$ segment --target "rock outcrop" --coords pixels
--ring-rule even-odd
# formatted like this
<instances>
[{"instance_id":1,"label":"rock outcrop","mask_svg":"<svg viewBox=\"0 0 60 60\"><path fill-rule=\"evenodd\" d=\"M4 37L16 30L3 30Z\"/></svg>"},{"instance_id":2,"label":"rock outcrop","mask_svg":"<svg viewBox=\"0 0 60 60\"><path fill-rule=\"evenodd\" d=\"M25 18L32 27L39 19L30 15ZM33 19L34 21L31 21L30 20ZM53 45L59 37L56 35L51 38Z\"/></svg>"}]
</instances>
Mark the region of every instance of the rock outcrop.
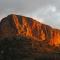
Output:
<instances>
[{"instance_id":1,"label":"rock outcrop","mask_svg":"<svg viewBox=\"0 0 60 60\"><path fill-rule=\"evenodd\" d=\"M9 15L1 20L0 25L0 60L6 60L4 59L9 60L47 60L45 59L50 60L54 60L52 59L56 60L60 60L60 54L59 56L60 50L60 30L58 29L53 28L47 25L41 23L31 18L23 16L15 15L16 14L12 14L10 15Z\"/></svg>"},{"instance_id":2,"label":"rock outcrop","mask_svg":"<svg viewBox=\"0 0 60 60\"><path fill-rule=\"evenodd\" d=\"M8 37L19 36L20 35L32 38L38 41L47 43L52 46L59 46L60 44L60 30L56 29L53 28L47 25L41 23L33 19L28 17L22 16L12 14L10 15L9 15L1 20L0 25L0 39Z\"/></svg>"}]
</instances>

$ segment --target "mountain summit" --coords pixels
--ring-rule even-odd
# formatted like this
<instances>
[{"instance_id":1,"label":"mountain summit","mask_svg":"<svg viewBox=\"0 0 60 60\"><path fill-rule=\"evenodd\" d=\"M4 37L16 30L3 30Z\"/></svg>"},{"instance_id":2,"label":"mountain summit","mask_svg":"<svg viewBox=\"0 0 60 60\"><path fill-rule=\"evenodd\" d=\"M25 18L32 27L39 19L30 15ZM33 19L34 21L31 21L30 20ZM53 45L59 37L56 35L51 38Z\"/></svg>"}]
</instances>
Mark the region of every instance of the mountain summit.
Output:
<instances>
[{"instance_id":1,"label":"mountain summit","mask_svg":"<svg viewBox=\"0 0 60 60\"><path fill-rule=\"evenodd\" d=\"M28 37L36 40L42 42L47 42L49 45L54 46L59 46L60 44L60 30L56 29L53 28L47 25L41 23L29 17L22 16L20 15L11 14L1 20L0 25L0 39L9 37L18 36L23 35L21 36L26 36L28 39Z\"/></svg>"}]
</instances>

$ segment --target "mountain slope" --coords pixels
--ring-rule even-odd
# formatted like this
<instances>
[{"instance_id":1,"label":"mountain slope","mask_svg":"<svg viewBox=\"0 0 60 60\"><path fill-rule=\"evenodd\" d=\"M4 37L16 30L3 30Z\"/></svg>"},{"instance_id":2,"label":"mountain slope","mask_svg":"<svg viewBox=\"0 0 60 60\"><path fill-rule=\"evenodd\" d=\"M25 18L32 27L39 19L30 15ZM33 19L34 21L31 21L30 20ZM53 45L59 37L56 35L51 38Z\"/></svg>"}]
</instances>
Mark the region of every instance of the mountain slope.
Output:
<instances>
[{"instance_id":1,"label":"mountain slope","mask_svg":"<svg viewBox=\"0 0 60 60\"><path fill-rule=\"evenodd\" d=\"M26 60L30 60L28 59L33 60L35 60L35 58L39 60L40 60L39 58L43 59L47 58L49 60L50 58L56 60L59 58L60 48L60 31L59 29L55 29L47 25L41 23L31 18L23 16L19 15L21 16L18 15L13 14L9 15L1 20L0 25L0 60L5 60L3 59L10 60L21 60L19 59L24 60L24 59Z\"/></svg>"},{"instance_id":2,"label":"mountain slope","mask_svg":"<svg viewBox=\"0 0 60 60\"><path fill-rule=\"evenodd\" d=\"M40 39L41 38L42 40L45 40L46 37L39 37L44 34L45 35L45 33L47 34L47 33L50 33L48 32L50 30L50 27L49 26L45 26L45 25L41 24L40 23L32 19L33 18L25 17L25 16L18 16L18 15L9 15L9 16L5 18L1 21L2 23L1 25L4 25L1 27L2 30L5 30L5 33L6 31L11 30L10 28L12 28L13 31L15 30L15 32L14 33L18 35L21 34L21 33L27 36L33 36L33 37L36 37L37 39ZM44 29L46 32L43 31ZM44 33L42 34L42 33ZM5 21L4 21L5 20ZM6 26L5 26L6 25ZM13 29L14 29L14 30ZM47 31L48 30L48 31ZM10 31L9 31L10 32ZM42 32L41 31L42 31ZM41 33L40 33L41 32ZM47 36L48 36L48 35Z\"/></svg>"},{"instance_id":3,"label":"mountain slope","mask_svg":"<svg viewBox=\"0 0 60 60\"><path fill-rule=\"evenodd\" d=\"M50 46L46 45L45 44L45 43L35 40L33 40L33 39L22 36L16 36L12 38L7 38L0 40L0 60L47 60L45 59L50 60L54 60L52 59L57 60L59 60L60 58L60 57L59 53L55 53L58 52L60 52L60 49L59 51L56 47L56 49Z\"/></svg>"},{"instance_id":4,"label":"mountain slope","mask_svg":"<svg viewBox=\"0 0 60 60\"><path fill-rule=\"evenodd\" d=\"M17 36L22 35L28 37L30 37L39 41L45 41L49 43L49 44L53 46L54 45L55 46L59 46L60 44L60 30L56 29L54 29L51 27L47 25L41 23L33 19L28 17L22 16L12 14L10 15L6 16L8 17L3 18L1 22L0 23L0 38L11 37L15 36L16 35Z\"/></svg>"}]
</instances>

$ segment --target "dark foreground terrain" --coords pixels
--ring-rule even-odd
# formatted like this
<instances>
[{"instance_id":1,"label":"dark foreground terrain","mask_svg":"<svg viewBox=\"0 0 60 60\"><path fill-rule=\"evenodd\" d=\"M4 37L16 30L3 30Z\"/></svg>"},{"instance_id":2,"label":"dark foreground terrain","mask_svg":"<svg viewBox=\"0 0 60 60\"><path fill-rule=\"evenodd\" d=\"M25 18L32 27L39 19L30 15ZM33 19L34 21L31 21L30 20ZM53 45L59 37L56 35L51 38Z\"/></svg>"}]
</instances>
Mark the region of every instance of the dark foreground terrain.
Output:
<instances>
[{"instance_id":1,"label":"dark foreground terrain","mask_svg":"<svg viewBox=\"0 0 60 60\"><path fill-rule=\"evenodd\" d=\"M38 48L38 47L36 47L36 45L34 45L36 42L32 42L32 40L31 39L28 39L24 37L13 37L13 38L5 38L5 39L0 39L0 60L60 60L60 54L59 53L44 53L41 49L43 49L43 48L41 48L42 46L40 45L40 47ZM38 44L39 44L39 43ZM40 49L41 48L41 49ZM40 50L39 49L40 49Z\"/></svg>"}]
</instances>

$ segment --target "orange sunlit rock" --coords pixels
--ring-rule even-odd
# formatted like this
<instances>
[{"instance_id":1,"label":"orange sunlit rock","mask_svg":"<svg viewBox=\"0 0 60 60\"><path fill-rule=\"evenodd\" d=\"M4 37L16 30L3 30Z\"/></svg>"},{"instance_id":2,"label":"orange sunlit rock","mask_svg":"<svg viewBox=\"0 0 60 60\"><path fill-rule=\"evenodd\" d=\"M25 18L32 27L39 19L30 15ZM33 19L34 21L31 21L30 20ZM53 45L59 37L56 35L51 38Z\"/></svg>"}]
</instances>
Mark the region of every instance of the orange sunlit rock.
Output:
<instances>
[{"instance_id":1,"label":"orange sunlit rock","mask_svg":"<svg viewBox=\"0 0 60 60\"><path fill-rule=\"evenodd\" d=\"M54 30L52 36L53 34L53 36L50 41L49 44L53 46L57 46L56 47L60 46L60 32L59 34L58 30Z\"/></svg>"},{"instance_id":2,"label":"orange sunlit rock","mask_svg":"<svg viewBox=\"0 0 60 60\"><path fill-rule=\"evenodd\" d=\"M45 40L45 34L42 29L40 36L42 40Z\"/></svg>"},{"instance_id":3,"label":"orange sunlit rock","mask_svg":"<svg viewBox=\"0 0 60 60\"><path fill-rule=\"evenodd\" d=\"M9 37L13 35L20 35L20 34L28 37L28 36L35 39L43 42L43 41L47 43L46 44L48 43L49 45L54 46L60 46L60 30L56 29L53 28L47 25L41 23L33 19L28 17L15 15L13 14L14 15L9 15L9 16L3 19L2 20L0 23L0 30L1 36L0 34L1 37L5 36L3 37L8 36L9 36ZM13 25L13 23L14 23L14 24ZM16 31L15 32L15 30L16 30Z\"/></svg>"},{"instance_id":4,"label":"orange sunlit rock","mask_svg":"<svg viewBox=\"0 0 60 60\"><path fill-rule=\"evenodd\" d=\"M17 34L20 34L21 32L21 25L19 24L18 17L15 15L12 16L15 24L17 30Z\"/></svg>"}]
</instances>

